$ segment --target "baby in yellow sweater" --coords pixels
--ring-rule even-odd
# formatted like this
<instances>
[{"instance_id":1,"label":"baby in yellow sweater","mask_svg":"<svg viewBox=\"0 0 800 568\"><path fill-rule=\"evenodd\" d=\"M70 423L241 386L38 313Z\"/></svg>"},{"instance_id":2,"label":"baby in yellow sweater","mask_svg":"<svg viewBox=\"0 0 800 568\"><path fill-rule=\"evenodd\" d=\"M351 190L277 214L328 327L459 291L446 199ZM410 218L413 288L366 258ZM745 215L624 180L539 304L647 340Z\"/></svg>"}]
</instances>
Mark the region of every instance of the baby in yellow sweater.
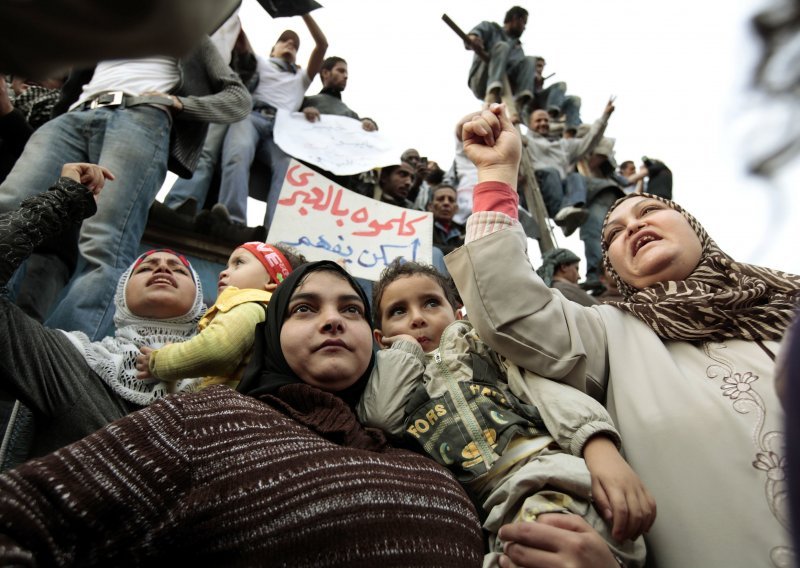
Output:
<instances>
[{"instance_id":1,"label":"baby in yellow sweater","mask_svg":"<svg viewBox=\"0 0 800 568\"><path fill-rule=\"evenodd\" d=\"M217 300L200 321L198 334L186 342L171 344L155 350L143 346L136 362L139 379L176 380L193 377L205 377L200 384L200 389L217 384L225 384L233 388L237 386L252 351L255 327L265 320L265 309L275 288L298 266L307 261L302 255L283 245L272 245L260 242L248 242L237 247L228 259L227 267L219 275Z\"/></svg>"}]
</instances>

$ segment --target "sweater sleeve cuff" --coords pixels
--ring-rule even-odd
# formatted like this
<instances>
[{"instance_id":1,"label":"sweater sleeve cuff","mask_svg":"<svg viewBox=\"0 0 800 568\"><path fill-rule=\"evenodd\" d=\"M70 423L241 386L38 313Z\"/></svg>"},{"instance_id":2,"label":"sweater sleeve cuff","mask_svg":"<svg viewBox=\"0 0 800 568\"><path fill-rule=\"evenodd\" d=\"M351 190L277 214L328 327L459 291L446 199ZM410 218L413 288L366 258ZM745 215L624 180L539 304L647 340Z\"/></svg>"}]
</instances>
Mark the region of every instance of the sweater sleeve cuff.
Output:
<instances>
[{"instance_id":1,"label":"sweater sleeve cuff","mask_svg":"<svg viewBox=\"0 0 800 568\"><path fill-rule=\"evenodd\" d=\"M488 211L493 211L503 213L516 220L518 219L518 210L519 200L516 191L509 185L505 183L496 181L488 181L479 183L475 186L473 196L473 212Z\"/></svg>"},{"instance_id":2,"label":"sweater sleeve cuff","mask_svg":"<svg viewBox=\"0 0 800 568\"><path fill-rule=\"evenodd\" d=\"M586 443L595 435L604 435L614 443L618 450L621 449L621 439L619 434L614 427L607 422L599 420L595 420L580 427L575 433L572 438L569 449L572 454L581 458Z\"/></svg>"},{"instance_id":3,"label":"sweater sleeve cuff","mask_svg":"<svg viewBox=\"0 0 800 568\"><path fill-rule=\"evenodd\" d=\"M492 211L482 211L473 214L468 218L466 228L465 243L469 243L500 230L507 229L519 224L517 220L503 213Z\"/></svg>"}]
</instances>

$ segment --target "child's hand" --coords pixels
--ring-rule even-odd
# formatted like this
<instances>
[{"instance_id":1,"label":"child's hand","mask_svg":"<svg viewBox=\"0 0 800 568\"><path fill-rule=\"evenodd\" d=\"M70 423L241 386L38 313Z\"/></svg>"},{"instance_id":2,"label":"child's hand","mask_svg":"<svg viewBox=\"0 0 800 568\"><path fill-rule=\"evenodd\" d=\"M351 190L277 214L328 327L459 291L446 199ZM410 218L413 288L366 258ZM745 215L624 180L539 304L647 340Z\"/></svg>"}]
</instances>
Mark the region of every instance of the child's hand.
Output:
<instances>
[{"instance_id":1,"label":"child's hand","mask_svg":"<svg viewBox=\"0 0 800 568\"><path fill-rule=\"evenodd\" d=\"M141 354L137 356L135 366L137 370L137 378L143 380L156 378L150 373L149 365L150 359L150 354L155 350L147 346L143 346L140 348Z\"/></svg>"},{"instance_id":2,"label":"child's hand","mask_svg":"<svg viewBox=\"0 0 800 568\"><path fill-rule=\"evenodd\" d=\"M417 343L417 340L413 337L407 334L398 334L398 335L387 337L382 337L381 342L386 348L390 347L394 342L402 340L408 341L413 343Z\"/></svg>"},{"instance_id":3,"label":"child's hand","mask_svg":"<svg viewBox=\"0 0 800 568\"><path fill-rule=\"evenodd\" d=\"M638 476L621 456L612 441L601 435L591 438L584 448L584 457L592 479L592 492L596 508L603 518L612 525L612 536L617 540L633 539L649 531L656 516L656 502Z\"/></svg>"},{"instance_id":4,"label":"child's hand","mask_svg":"<svg viewBox=\"0 0 800 568\"><path fill-rule=\"evenodd\" d=\"M93 194L96 199L105 184L105 180L114 180L115 176L106 168L95 164L85 163L67 163L62 167L61 176L70 178L86 186Z\"/></svg>"},{"instance_id":5,"label":"child's hand","mask_svg":"<svg viewBox=\"0 0 800 568\"><path fill-rule=\"evenodd\" d=\"M506 115L504 104L493 104L479 113L474 113L461 121L462 126L460 134L463 144L465 154L478 167L478 181L500 181L516 187L518 169L521 153L521 145L519 133Z\"/></svg>"}]
</instances>

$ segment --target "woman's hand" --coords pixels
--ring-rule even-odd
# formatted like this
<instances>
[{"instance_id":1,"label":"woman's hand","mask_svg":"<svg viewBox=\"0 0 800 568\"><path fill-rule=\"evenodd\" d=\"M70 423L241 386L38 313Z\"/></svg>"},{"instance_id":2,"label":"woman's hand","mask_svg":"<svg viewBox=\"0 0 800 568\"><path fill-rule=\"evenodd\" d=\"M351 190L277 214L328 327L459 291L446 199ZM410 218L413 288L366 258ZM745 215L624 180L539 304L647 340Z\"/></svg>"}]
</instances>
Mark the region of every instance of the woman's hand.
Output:
<instances>
[{"instance_id":1,"label":"woman's hand","mask_svg":"<svg viewBox=\"0 0 800 568\"><path fill-rule=\"evenodd\" d=\"M605 436L599 435L590 439L584 447L583 455L592 478L592 493L597 511L612 527L612 537L618 541L635 538L649 531L656 517L656 502L638 476L621 456L613 442Z\"/></svg>"},{"instance_id":2,"label":"woman's hand","mask_svg":"<svg viewBox=\"0 0 800 568\"><path fill-rule=\"evenodd\" d=\"M466 156L477 166L479 182L492 181L503 182L515 188L517 183L517 175L521 153L520 135L505 113L505 104L492 104L478 113L473 113L462 119L460 134Z\"/></svg>"},{"instance_id":3,"label":"woman's hand","mask_svg":"<svg viewBox=\"0 0 800 568\"><path fill-rule=\"evenodd\" d=\"M501 527L499 537L505 544L504 553L499 559L499 563L502 568L558 568L562 567L581 568L619 568L619 564L603 539L582 517L572 514L551 513L539 516L536 522L518 522Z\"/></svg>"},{"instance_id":4,"label":"woman's hand","mask_svg":"<svg viewBox=\"0 0 800 568\"><path fill-rule=\"evenodd\" d=\"M62 166L61 176L69 178L86 186L93 194L96 198L102 189L106 180L114 180L115 177L111 171L104 167L95 164L85 163L69 163Z\"/></svg>"}]
</instances>

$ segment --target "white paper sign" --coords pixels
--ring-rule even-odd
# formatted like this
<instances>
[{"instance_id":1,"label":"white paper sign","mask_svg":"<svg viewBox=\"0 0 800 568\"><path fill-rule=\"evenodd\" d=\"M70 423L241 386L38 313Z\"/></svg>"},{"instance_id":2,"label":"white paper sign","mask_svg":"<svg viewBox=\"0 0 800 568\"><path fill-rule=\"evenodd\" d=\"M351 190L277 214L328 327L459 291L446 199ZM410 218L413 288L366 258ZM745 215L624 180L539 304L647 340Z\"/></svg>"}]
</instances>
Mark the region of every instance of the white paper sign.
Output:
<instances>
[{"instance_id":1,"label":"white paper sign","mask_svg":"<svg viewBox=\"0 0 800 568\"><path fill-rule=\"evenodd\" d=\"M431 213L407 209L384 203L348 190L292 159L285 179L267 240L273 243L284 242L296 248L310 260L331 260L343 262L353 276L375 281L386 266L396 257L431 264L433 221Z\"/></svg>"},{"instance_id":2,"label":"white paper sign","mask_svg":"<svg viewBox=\"0 0 800 568\"><path fill-rule=\"evenodd\" d=\"M360 121L348 117L324 114L315 122L309 122L301 112L290 112L279 108L274 128L274 140L283 151L296 158L315 165L337 175L350 175L368 171L374 168L393 164L397 162L388 139L379 131L368 132L364 130Z\"/></svg>"}]
</instances>

